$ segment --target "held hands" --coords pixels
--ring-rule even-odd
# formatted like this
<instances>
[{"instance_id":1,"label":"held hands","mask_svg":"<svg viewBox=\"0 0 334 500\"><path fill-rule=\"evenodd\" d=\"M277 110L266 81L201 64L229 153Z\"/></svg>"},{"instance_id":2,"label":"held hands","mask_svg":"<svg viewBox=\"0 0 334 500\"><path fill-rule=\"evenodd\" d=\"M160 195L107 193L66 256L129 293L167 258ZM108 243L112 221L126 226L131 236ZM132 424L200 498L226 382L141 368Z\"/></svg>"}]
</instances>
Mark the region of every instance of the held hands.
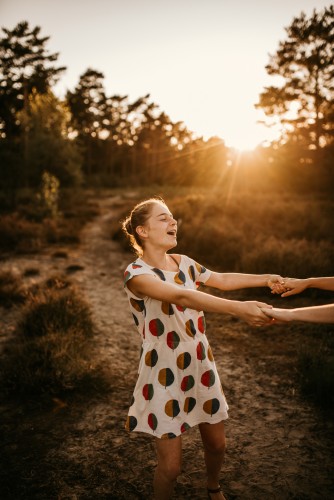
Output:
<instances>
[{"instance_id":1,"label":"held hands","mask_svg":"<svg viewBox=\"0 0 334 500\"><path fill-rule=\"evenodd\" d=\"M268 286L270 287L273 294L281 294L282 297L285 297L300 293L307 288L307 280L303 279L281 278L281 282L276 282L268 280Z\"/></svg>"},{"instance_id":2,"label":"held hands","mask_svg":"<svg viewBox=\"0 0 334 500\"><path fill-rule=\"evenodd\" d=\"M271 289L271 293L276 294L282 294L288 291L285 283L285 279L283 278L279 275L270 275L268 280L267 282L267 286Z\"/></svg>"},{"instance_id":3,"label":"held hands","mask_svg":"<svg viewBox=\"0 0 334 500\"><path fill-rule=\"evenodd\" d=\"M288 322L293 320L292 315L292 310L287 309L275 308L261 308L262 312L270 318L271 318L272 322Z\"/></svg>"},{"instance_id":4,"label":"held hands","mask_svg":"<svg viewBox=\"0 0 334 500\"><path fill-rule=\"evenodd\" d=\"M241 303L241 307L238 316L250 325L259 327L261 326L268 325L275 321L274 319L269 317L265 314L263 310L270 310L272 306L265 303L254 301L246 301Z\"/></svg>"}]
</instances>

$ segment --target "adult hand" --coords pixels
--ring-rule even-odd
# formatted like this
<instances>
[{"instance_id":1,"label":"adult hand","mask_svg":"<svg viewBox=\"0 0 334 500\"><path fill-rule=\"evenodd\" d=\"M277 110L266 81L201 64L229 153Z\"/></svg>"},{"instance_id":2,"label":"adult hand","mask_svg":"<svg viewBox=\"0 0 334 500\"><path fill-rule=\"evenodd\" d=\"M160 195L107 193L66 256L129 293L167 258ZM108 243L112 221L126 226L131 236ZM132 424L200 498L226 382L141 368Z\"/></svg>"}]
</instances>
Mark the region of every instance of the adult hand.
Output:
<instances>
[{"instance_id":1,"label":"adult hand","mask_svg":"<svg viewBox=\"0 0 334 500\"><path fill-rule=\"evenodd\" d=\"M291 315L291 310L287 309L275 308L261 308L262 312L266 315L273 320L274 320L273 323L278 322L287 322L292 320Z\"/></svg>"},{"instance_id":2,"label":"adult hand","mask_svg":"<svg viewBox=\"0 0 334 500\"><path fill-rule=\"evenodd\" d=\"M262 308L270 309L269 308L273 307L268 304L256 301L246 301L241 303L241 308L238 316L249 324L253 326L262 326L270 324L273 320L267 316L262 310Z\"/></svg>"},{"instance_id":3,"label":"adult hand","mask_svg":"<svg viewBox=\"0 0 334 500\"><path fill-rule=\"evenodd\" d=\"M306 279L302 279L284 278L284 285L285 289L281 296L285 297L293 295L300 293L306 289L307 287L307 281ZM282 292L277 292L280 293Z\"/></svg>"}]
</instances>

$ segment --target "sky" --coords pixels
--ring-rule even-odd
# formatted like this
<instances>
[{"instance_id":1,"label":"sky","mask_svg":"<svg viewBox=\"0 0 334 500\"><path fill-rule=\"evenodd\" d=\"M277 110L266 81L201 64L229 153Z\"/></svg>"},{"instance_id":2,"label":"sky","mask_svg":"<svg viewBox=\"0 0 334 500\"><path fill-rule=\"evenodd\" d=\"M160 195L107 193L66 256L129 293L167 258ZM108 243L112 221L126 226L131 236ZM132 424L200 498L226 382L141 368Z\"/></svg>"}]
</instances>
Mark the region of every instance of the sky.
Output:
<instances>
[{"instance_id":1,"label":"sky","mask_svg":"<svg viewBox=\"0 0 334 500\"><path fill-rule=\"evenodd\" d=\"M273 138L273 132L256 122L264 116L253 107L265 87L276 83L266 73L265 66L269 61L269 55L276 52L279 42L286 39L285 29L302 11L309 15L334 3L328 0L109 0L0 0L0 28L13 29L20 21L28 21L30 27L41 26L41 36L51 36L46 46L51 53L59 52L58 64L68 68L54 89L57 97L64 97L67 89L73 90L87 67L103 72L106 95L128 95L130 103L147 94L174 122L181 121L192 131L205 139L214 136L222 138L228 146L240 149L251 149L261 142Z\"/></svg>"}]
</instances>

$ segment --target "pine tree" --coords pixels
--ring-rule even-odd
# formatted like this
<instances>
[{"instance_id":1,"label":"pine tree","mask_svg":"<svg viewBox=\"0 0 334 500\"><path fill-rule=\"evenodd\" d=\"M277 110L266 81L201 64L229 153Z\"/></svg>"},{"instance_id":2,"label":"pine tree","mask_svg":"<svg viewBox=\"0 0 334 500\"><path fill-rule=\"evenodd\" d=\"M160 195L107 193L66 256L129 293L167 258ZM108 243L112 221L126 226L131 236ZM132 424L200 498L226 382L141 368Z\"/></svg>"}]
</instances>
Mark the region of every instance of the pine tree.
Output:
<instances>
[{"instance_id":1,"label":"pine tree","mask_svg":"<svg viewBox=\"0 0 334 500\"><path fill-rule=\"evenodd\" d=\"M49 54L46 48L49 37L40 37L41 28L37 26L31 30L27 21L22 21L15 28L10 30L3 27L4 37L0 39L0 138L15 138L20 132L20 124L17 120L17 113L27 105L28 97L34 88L40 93L46 93L51 86L55 84L65 67L56 67L54 63L58 57L58 53Z\"/></svg>"},{"instance_id":2,"label":"pine tree","mask_svg":"<svg viewBox=\"0 0 334 500\"><path fill-rule=\"evenodd\" d=\"M294 18L290 26L286 28L287 39L278 43L279 47L276 53L270 56L270 60L266 68L268 74L280 79L281 85L267 87L261 94L257 108L262 108L268 117L267 124L279 122L282 129L282 143L291 142L310 151L317 151L322 147L328 146L333 142L334 132L334 115L333 108L334 86L334 7L330 6L319 12L314 11L309 19L303 11L299 17Z\"/></svg>"}]
</instances>

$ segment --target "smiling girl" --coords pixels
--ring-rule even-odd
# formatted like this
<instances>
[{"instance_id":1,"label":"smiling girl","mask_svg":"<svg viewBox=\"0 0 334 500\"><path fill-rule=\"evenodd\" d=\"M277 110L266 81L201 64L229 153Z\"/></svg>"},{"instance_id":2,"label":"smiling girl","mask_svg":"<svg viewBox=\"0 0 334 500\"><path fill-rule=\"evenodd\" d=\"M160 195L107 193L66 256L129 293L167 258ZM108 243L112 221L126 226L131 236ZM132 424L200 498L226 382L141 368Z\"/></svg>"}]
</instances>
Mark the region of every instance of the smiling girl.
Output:
<instances>
[{"instance_id":1,"label":"smiling girl","mask_svg":"<svg viewBox=\"0 0 334 500\"><path fill-rule=\"evenodd\" d=\"M126 423L127 430L148 433L155 437L158 464L155 471L153 486L156 500L165 500L171 497L175 481L181 470L182 448L181 435L191 427L198 425L203 443L207 477L208 496L212 499L225 499L219 484L219 476L224 457L225 445L224 422L228 417L228 408L210 346L205 333L205 320L203 311L228 314L238 317L254 326L262 326L272 321L261 311L261 307L271 307L255 300L243 302L221 298L196 290L201 284L221 290L234 290L247 287L265 287L280 282L281 277L276 275L259 275L212 272L186 255L167 253L177 245L177 222L162 198L151 198L136 205L129 216L123 221L122 227L139 257L126 268L124 277L125 287L134 321L142 340L142 351L139 366L138 377Z\"/></svg>"}]
</instances>

